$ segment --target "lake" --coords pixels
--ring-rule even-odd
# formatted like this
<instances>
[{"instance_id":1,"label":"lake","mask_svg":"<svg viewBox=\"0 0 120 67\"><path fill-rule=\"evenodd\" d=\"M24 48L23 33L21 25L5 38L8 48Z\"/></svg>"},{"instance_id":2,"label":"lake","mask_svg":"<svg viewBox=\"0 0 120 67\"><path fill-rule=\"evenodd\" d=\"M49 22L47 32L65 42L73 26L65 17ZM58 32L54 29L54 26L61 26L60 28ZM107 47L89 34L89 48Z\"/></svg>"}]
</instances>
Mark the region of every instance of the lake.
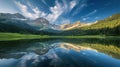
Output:
<instances>
[{"instance_id":1,"label":"lake","mask_svg":"<svg viewBox=\"0 0 120 67\"><path fill-rule=\"evenodd\" d=\"M0 41L0 67L120 67L120 40L118 39L105 39L85 38L83 39L41 39L27 40L23 40L5 41Z\"/></svg>"}]
</instances>

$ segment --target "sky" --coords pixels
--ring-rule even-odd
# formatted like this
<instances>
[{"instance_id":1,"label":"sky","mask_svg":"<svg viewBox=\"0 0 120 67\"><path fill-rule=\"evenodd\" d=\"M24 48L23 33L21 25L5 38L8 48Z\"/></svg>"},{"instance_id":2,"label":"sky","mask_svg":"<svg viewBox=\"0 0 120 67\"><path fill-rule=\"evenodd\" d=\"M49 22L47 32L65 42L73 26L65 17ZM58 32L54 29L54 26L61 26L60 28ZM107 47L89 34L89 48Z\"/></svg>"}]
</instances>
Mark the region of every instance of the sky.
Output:
<instances>
[{"instance_id":1,"label":"sky","mask_svg":"<svg viewBox=\"0 0 120 67\"><path fill-rule=\"evenodd\" d=\"M45 18L52 24L62 24L73 23L77 21L78 21L86 23L94 22L100 20L104 19L114 14L120 13L120 0L0 0L0 13L20 13L26 17L31 19L35 19L40 17L44 17Z\"/></svg>"}]
</instances>

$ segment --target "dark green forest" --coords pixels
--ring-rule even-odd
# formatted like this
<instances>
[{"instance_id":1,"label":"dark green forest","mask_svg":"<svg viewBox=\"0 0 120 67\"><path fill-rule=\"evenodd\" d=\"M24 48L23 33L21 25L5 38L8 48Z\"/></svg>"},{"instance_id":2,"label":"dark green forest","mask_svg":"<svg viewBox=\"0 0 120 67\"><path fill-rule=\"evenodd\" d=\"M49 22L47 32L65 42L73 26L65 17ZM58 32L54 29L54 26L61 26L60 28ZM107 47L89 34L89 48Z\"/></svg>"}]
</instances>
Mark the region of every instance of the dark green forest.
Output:
<instances>
[{"instance_id":1,"label":"dark green forest","mask_svg":"<svg viewBox=\"0 0 120 67\"><path fill-rule=\"evenodd\" d=\"M56 33L44 31L39 31L35 29L33 29L35 28L25 23L26 21L15 20L13 19L9 19L9 17L6 17L8 18L2 16L1 18L0 16L0 32L4 32L17 33L26 34L30 34L45 35L50 35L57 36L55 35L59 36L57 35L62 36L73 36L88 35L103 35L112 36L116 36L120 35L120 13L118 14L116 14L109 17L103 20L99 20L98 22L88 26L78 27L80 28L75 28L70 30L60 31Z\"/></svg>"},{"instance_id":2,"label":"dark green forest","mask_svg":"<svg viewBox=\"0 0 120 67\"><path fill-rule=\"evenodd\" d=\"M103 20L101 20L96 23L92 25L82 27L70 30L64 31L61 33L59 34L66 35L74 35L72 36L77 35L115 35L113 36L117 35L115 36L120 35L120 14L116 14L114 15L109 17Z\"/></svg>"},{"instance_id":3,"label":"dark green forest","mask_svg":"<svg viewBox=\"0 0 120 67\"><path fill-rule=\"evenodd\" d=\"M0 32L9 33L15 33L28 34L33 34L44 35L48 35L48 34L50 35L55 34L50 32L44 31L39 31L35 29L31 26L27 24L26 25L26 21L17 20L11 19L5 17L4 19L4 17L0 17Z\"/></svg>"}]
</instances>

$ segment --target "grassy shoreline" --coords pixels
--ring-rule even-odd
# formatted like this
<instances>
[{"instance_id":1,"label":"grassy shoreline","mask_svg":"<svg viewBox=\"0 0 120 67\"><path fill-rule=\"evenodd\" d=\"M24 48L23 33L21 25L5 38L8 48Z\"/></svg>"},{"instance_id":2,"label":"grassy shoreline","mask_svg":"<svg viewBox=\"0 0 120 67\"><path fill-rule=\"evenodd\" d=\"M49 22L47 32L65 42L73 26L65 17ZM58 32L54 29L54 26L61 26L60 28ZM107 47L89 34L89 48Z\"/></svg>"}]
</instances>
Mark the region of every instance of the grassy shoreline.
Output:
<instances>
[{"instance_id":1,"label":"grassy shoreline","mask_svg":"<svg viewBox=\"0 0 120 67\"><path fill-rule=\"evenodd\" d=\"M54 36L42 35L38 35L26 34L12 33L0 33L0 41L13 40L26 39L39 39L52 38L67 38L65 39L70 38L74 38L76 39L79 38L77 39L82 38L120 38L120 36L107 36L95 35L91 35L77 36Z\"/></svg>"}]
</instances>

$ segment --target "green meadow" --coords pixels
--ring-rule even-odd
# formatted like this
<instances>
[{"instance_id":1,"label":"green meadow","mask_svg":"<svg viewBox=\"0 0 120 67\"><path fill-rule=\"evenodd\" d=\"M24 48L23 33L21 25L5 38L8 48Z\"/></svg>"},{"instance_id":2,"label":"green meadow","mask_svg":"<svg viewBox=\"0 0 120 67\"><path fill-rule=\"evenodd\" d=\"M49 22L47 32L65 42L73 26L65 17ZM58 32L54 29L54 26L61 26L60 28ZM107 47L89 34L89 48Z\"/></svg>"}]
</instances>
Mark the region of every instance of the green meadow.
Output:
<instances>
[{"instance_id":1,"label":"green meadow","mask_svg":"<svg viewBox=\"0 0 120 67\"><path fill-rule=\"evenodd\" d=\"M105 36L95 35L91 35L77 36L54 36L42 35L38 35L26 34L12 33L0 33L0 41L9 40L13 40L26 39L37 39L50 38L58 38L63 39L70 38L68 39L74 38L76 39L79 38L77 39L82 38L120 38L120 36Z\"/></svg>"}]
</instances>

